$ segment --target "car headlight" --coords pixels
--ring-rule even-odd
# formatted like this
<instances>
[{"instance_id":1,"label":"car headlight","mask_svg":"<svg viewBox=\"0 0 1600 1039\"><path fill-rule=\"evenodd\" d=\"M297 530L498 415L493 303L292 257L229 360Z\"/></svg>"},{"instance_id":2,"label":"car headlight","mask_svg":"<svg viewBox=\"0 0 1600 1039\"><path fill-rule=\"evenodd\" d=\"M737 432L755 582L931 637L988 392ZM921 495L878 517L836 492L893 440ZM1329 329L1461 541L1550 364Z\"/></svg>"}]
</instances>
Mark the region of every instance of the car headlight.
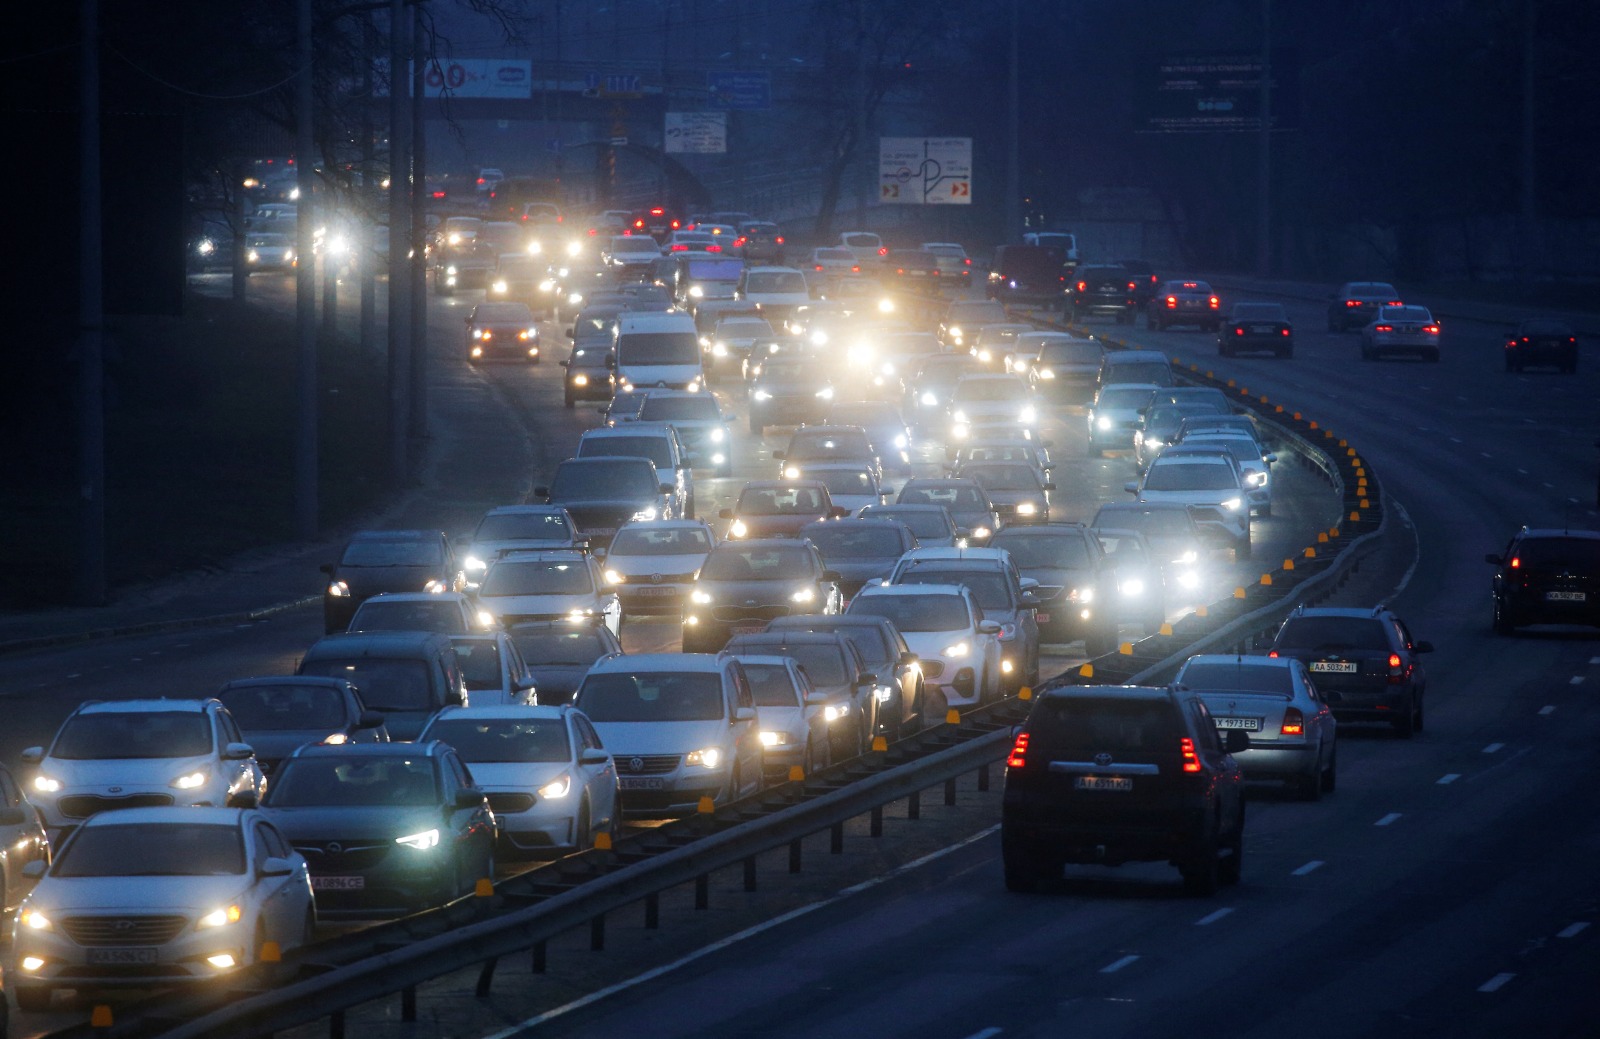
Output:
<instances>
[{"instance_id":1,"label":"car headlight","mask_svg":"<svg viewBox=\"0 0 1600 1039\"><path fill-rule=\"evenodd\" d=\"M702 298L705 293L701 285L692 285L688 291L688 295L692 298Z\"/></svg>"},{"instance_id":2,"label":"car headlight","mask_svg":"<svg viewBox=\"0 0 1600 1039\"><path fill-rule=\"evenodd\" d=\"M492 628L496 622L496 616L488 610L480 609L476 615L476 620L481 627L488 628Z\"/></svg>"},{"instance_id":3,"label":"car headlight","mask_svg":"<svg viewBox=\"0 0 1600 1039\"><path fill-rule=\"evenodd\" d=\"M586 608L576 608L570 609L567 613L567 619L574 621L582 621L594 615L596 611L591 607Z\"/></svg>"},{"instance_id":4,"label":"car headlight","mask_svg":"<svg viewBox=\"0 0 1600 1039\"><path fill-rule=\"evenodd\" d=\"M652 506L637 511L632 514L631 521L650 521L656 519L658 514L658 510Z\"/></svg>"},{"instance_id":5,"label":"car headlight","mask_svg":"<svg viewBox=\"0 0 1600 1039\"><path fill-rule=\"evenodd\" d=\"M37 792L48 793L56 793L61 789L62 783L58 780L42 774L34 777L33 786Z\"/></svg>"},{"instance_id":6,"label":"car headlight","mask_svg":"<svg viewBox=\"0 0 1600 1039\"><path fill-rule=\"evenodd\" d=\"M1031 406L1024 406L1019 413L1019 422L1026 424L1033 424L1037 419L1036 409Z\"/></svg>"},{"instance_id":7,"label":"car headlight","mask_svg":"<svg viewBox=\"0 0 1600 1039\"><path fill-rule=\"evenodd\" d=\"M964 409L955 409L951 415L952 421L957 424L965 424L969 421Z\"/></svg>"},{"instance_id":8,"label":"car headlight","mask_svg":"<svg viewBox=\"0 0 1600 1039\"><path fill-rule=\"evenodd\" d=\"M1016 511L1018 515L1031 516L1035 514L1037 510L1036 504L1030 502L1023 502L1018 504Z\"/></svg>"},{"instance_id":9,"label":"car headlight","mask_svg":"<svg viewBox=\"0 0 1600 1039\"><path fill-rule=\"evenodd\" d=\"M487 562L479 557L469 554L464 561L464 569L471 571L483 571L487 569Z\"/></svg>"},{"instance_id":10,"label":"car headlight","mask_svg":"<svg viewBox=\"0 0 1600 1039\"><path fill-rule=\"evenodd\" d=\"M772 399L772 394L765 390L756 390L752 395L753 400L760 402L764 402Z\"/></svg>"},{"instance_id":11,"label":"car headlight","mask_svg":"<svg viewBox=\"0 0 1600 1039\"><path fill-rule=\"evenodd\" d=\"M1070 598L1076 602L1086 604L1092 602L1094 598L1094 589L1090 587L1073 588Z\"/></svg>"},{"instance_id":12,"label":"car headlight","mask_svg":"<svg viewBox=\"0 0 1600 1039\"><path fill-rule=\"evenodd\" d=\"M563 772L561 776L538 789L537 794L542 799L553 800L563 798L568 795L572 787L571 776Z\"/></svg>"},{"instance_id":13,"label":"car headlight","mask_svg":"<svg viewBox=\"0 0 1600 1039\"><path fill-rule=\"evenodd\" d=\"M603 572L604 580L609 584L620 584L625 582L625 576L619 572L612 569L608 569Z\"/></svg>"},{"instance_id":14,"label":"car headlight","mask_svg":"<svg viewBox=\"0 0 1600 1039\"><path fill-rule=\"evenodd\" d=\"M346 744L350 742L348 734L340 732L330 734L320 742L324 745L337 746Z\"/></svg>"},{"instance_id":15,"label":"car headlight","mask_svg":"<svg viewBox=\"0 0 1600 1039\"><path fill-rule=\"evenodd\" d=\"M491 291L498 294L505 294L508 290L508 283L502 280L496 280L491 287Z\"/></svg>"},{"instance_id":16,"label":"car headlight","mask_svg":"<svg viewBox=\"0 0 1600 1039\"><path fill-rule=\"evenodd\" d=\"M921 394L920 402L923 406L932 407L937 406L938 402L937 396L932 391L926 391Z\"/></svg>"},{"instance_id":17,"label":"car headlight","mask_svg":"<svg viewBox=\"0 0 1600 1039\"><path fill-rule=\"evenodd\" d=\"M784 477L787 479L798 479L800 476L800 471L798 467L792 466L787 466L784 470Z\"/></svg>"},{"instance_id":18,"label":"car headlight","mask_svg":"<svg viewBox=\"0 0 1600 1039\"><path fill-rule=\"evenodd\" d=\"M971 651L970 643L963 641L948 646L943 650L941 655L948 657L956 658L967 657Z\"/></svg>"},{"instance_id":19,"label":"car headlight","mask_svg":"<svg viewBox=\"0 0 1600 1039\"><path fill-rule=\"evenodd\" d=\"M908 438L903 434L898 434L893 438L894 447L903 449L908 447Z\"/></svg>"},{"instance_id":20,"label":"car headlight","mask_svg":"<svg viewBox=\"0 0 1600 1039\"><path fill-rule=\"evenodd\" d=\"M690 597L692 602L699 605L710 605L713 601L713 597L710 593L697 589L692 591Z\"/></svg>"},{"instance_id":21,"label":"car headlight","mask_svg":"<svg viewBox=\"0 0 1600 1039\"><path fill-rule=\"evenodd\" d=\"M1220 506L1230 511L1239 511L1242 507L1242 500L1238 498L1229 498L1220 503Z\"/></svg>"},{"instance_id":22,"label":"car headlight","mask_svg":"<svg viewBox=\"0 0 1600 1039\"><path fill-rule=\"evenodd\" d=\"M1055 372L1049 368L1043 368L1038 371L1039 376L1041 379L1050 380L1056 377Z\"/></svg>"},{"instance_id":23,"label":"car headlight","mask_svg":"<svg viewBox=\"0 0 1600 1039\"><path fill-rule=\"evenodd\" d=\"M759 739L762 746L767 747L786 746L790 741L788 733L782 731L762 730L759 734Z\"/></svg>"},{"instance_id":24,"label":"car headlight","mask_svg":"<svg viewBox=\"0 0 1600 1039\"><path fill-rule=\"evenodd\" d=\"M721 443L727 438L726 430L722 428L717 428L710 431L710 440L714 443Z\"/></svg>"},{"instance_id":25,"label":"car headlight","mask_svg":"<svg viewBox=\"0 0 1600 1039\"><path fill-rule=\"evenodd\" d=\"M790 596L790 601L797 603L808 603L814 601L816 594L814 589L810 588L805 588L794 592Z\"/></svg>"},{"instance_id":26,"label":"car headlight","mask_svg":"<svg viewBox=\"0 0 1600 1039\"><path fill-rule=\"evenodd\" d=\"M697 765L709 769L715 769L721 763L722 753L720 748L713 747L692 751L686 757L686 763L692 766Z\"/></svg>"},{"instance_id":27,"label":"car headlight","mask_svg":"<svg viewBox=\"0 0 1600 1039\"><path fill-rule=\"evenodd\" d=\"M1263 472L1254 472L1247 475L1246 480L1247 484L1253 487L1260 488L1266 486L1268 482L1268 473Z\"/></svg>"},{"instance_id":28,"label":"car headlight","mask_svg":"<svg viewBox=\"0 0 1600 1039\"><path fill-rule=\"evenodd\" d=\"M575 257L581 253L582 247L580 242L574 241L568 243L566 249L567 255Z\"/></svg>"},{"instance_id":29,"label":"car headlight","mask_svg":"<svg viewBox=\"0 0 1600 1039\"><path fill-rule=\"evenodd\" d=\"M330 583L327 590L328 594L333 597L347 597L351 594L347 583L342 580L335 580Z\"/></svg>"},{"instance_id":30,"label":"car headlight","mask_svg":"<svg viewBox=\"0 0 1600 1039\"><path fill-rule=\"evenodd\" d=\"M829 339L827 333L821 329L811 333L810 340L813 345L820 346L826 345Z\"/></svg>"},{"instance_id":31,"label":"car headlight","mask_svg":"<svg viewBox=\"0 0 1600 1039\"><path fill-rule=\"evenodd\" d=\"M827 704L823 712L825 721L830 722L836 721L848 716L850 712L849 703Z\"/></svg>"},{"instance_id":32,"label":"car headlight","mask_svg":"<svg viewBox=\"0 0 1600 1039\"><path fill-rule=\"evenodd\" d=\"M742 519L734 519L730 525L729 530L729 536L735 538L741 538L746 536L748 532L748 528Z\"/></svg>"},{"instance_id":33,"label":"car headlight","mask_svg":"<svg viewBox=\"0 0 1600 1039\"><path fill-rule=\"evenodd\" d=\"M583 387L588 385L588 376L583 374L575 374L572 380L575 387Z\"/></svg>"},{"instance_id":34,"label":"car headlight","mask_svg":"<svg viewBox=\"0 0 1600 1039\"><path fill-rule=\"evenodd\" d=\"M983 540L989 538L993 532L988 527L982 526L978 526L971 529L970 535L973 540Z\"/></svg>"},{"instance_id":35,"label":"car headlight","mask_svg":"<svg viewBox=\"0 0 1600 1039\"><path fill-rule=\"evenodd\" d=\"M962 440L967 438L970 432L969 426L962 422L957 422L951 426L950 433L950 438L954 440Z\"/></svg>"},{"instance_id":36,"label":"car headlight","mask_svg":"<svg viewBox=\"0 0 1600 1039\"><path fill-rule=\"evenodd\" d=\"M1197 571L1191 570L1184 570L1178 574L1178 582L1181 587L1187 590L1192 590L1198 588L1200 583L1200 577Z\"/></svg>"},{"instance_id":37,"label":"car headlight","mask_svg":"<svg viewBox=\"0 0 1600 1039\"><path fill-rule=\"evenodd\" d=\"M987 348L980 348L976 354L977 359L982 363L986 364L992 361L992 352Z\"/></svg>"},{"instance_id":38,"label":"car headlight","mask_svg":"<svg viewBox=\"0 0 1600 1039\"><path fill-rule=\"evenodd\" d=\"M209 770L200 769L179 776L170 781L169 786L176 789L185 790L193 790L202 787L209 781L210 775Z\"/></svg>"},{"instance_id":39,"label":"car headlight","mask_svg":"<svg viewBox=\"0 0 1600 1039\"><path fill-rule=\"evenodd\" d=\"M395 838L395 843L419 850L426 850L436 847L440 842L440 832L437 828Z\"/></svg>"},{"instance_id":40,"label":"car headlight","mask_svg":"<svg viewBox=\"0 0 1600 1039\"><path fill-rule=\"evenodd\" d=\"M45 931L53 930L53 922L43 913L36 909L28 908L22 910L18 915L18 922L22 927L30 930Z\"/></svg>"},{"instance_id":41,"label":"car headlight","mask_svg":"<svg viewBox=\"0 0 1600 1039\"><path fill-rule=\"evenodd\" d=\"M446 266L445 273L452 278L458 274L458 269L453 265Z\"/></svg>"},{"instance_id":42,"label":"car headlight","mask_svg":"<svg viewBox=\"0 0 1600 1039\"><path fill-rule=\"evenodd\" d=\"M197 923L197 928L212 928L225 926L239 921L242 917L242 907L236 903L215 909L200 917Z\"/></svg>"},{"instance_id":43,"label":"car headlight","mask_svg":"<svg viewBox=\"0 0 1600 1039\"><path fill-rule=\"evenodd\" d=\"M432 579L426 583L423 590L429 594L442 594L448 590L447 586L444 581L437 579Z\"/></svg>"},{"instance_id":44,"label":"car headlight","mask_svg":"<svg viewBox=\"0 0 1600 1039\"><path fill-rule=\"evenodd\" d=\"M1138 578L1130 578L1120 583L1120 590L1125 596L1132 597L1143 596L1145 589L1145 585L1143 580Z\"/></svg>"},{"instance_id":45,"label":"car headlight","mask_svg":"<svg viewBox=\"0 0 1600 1039\"><path fill-rule=\"evenodd\" d=\"M891 688L880 685L874 685L874 696L878 703L887 703L891 700L893 693Z\"/></svg>"},{"instance_id":46,"label":"car headlight","mask_svg":"<svg viewBox=\"0 0 1600 1039\"><path fill-rule=\"evenodd\" d=\"M259 253L254 249L249 249L246 255L247 262L252 263L259 262Z\"/></svg>"},{"instance_id":47,"label":"car headlight","mask_svg":"<svg viewBox=\"0 0 1600 1039\"><path fill-rule=\"evenodd\" d=\"M711 351L714 357L723 358L727 356L728 352L726 345L720 341L712 343Z\"/></svg>"},{"instance_id":48,"label":"car headlight","mask_svg":"<svg viewBox=\"0 0 1600 1039\"><path fill-rule=\"evenodd\" d=\"M963 329L958 325L953 325L948 328L947 333L956 343L960 343L964 334Z\"/></svg>"},{"instance_id":49,"label":"car headlight","mask_svg":"<svg viewBox=\"0 0 1600 1039\"><path fill-rule=\"evenodd\" d=\"M1113 423L1110 417L1102 415L1096 417L1094 421L1095 427L1100 430L1109 430L1113 428Z\"/></svg>"},{"instance_id":50,"label":"car headlight","mask_svg":"<svg viewBox=\"0 0 1600 1039\"><path fill-rule=\"evenodd\" d=\"M816 392L815 396L821 399L830 400L834 398L834 391L831 386L825 387Z\"/></svg>"}]
</instances>

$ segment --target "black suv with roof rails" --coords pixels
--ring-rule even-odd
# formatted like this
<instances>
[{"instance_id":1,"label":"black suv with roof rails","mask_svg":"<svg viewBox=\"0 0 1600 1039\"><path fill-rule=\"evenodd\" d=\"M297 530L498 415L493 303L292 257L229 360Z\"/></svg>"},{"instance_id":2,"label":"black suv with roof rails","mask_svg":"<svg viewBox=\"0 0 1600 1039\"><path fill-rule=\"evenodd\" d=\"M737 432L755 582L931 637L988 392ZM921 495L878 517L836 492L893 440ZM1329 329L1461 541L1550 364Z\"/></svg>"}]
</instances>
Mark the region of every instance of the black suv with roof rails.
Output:
<instances>
[{"instance_id":1,"label":"black suv with roof rails","mask_svg":"<svg viewBox=\"0 0 1600 1039\"><path fill-rule=\"evenodd\" d=\"M1203 701L1194 692L1168 687L1106 686L1063 686L1039 694L1008 755L1002 806L1001 839L1006 887L1013 891L1031 891L1042 881L1057 879L1064 864L1118 865L1136 861L1167 861L1179 868L1187 892L1206 897L1241 878L1244 813L1243 774L1232 753L1249 748L1249 736L1240 729L1219 731Z\"/></svg>"},{"instance_id":2,"label":"black suv with roof rails","mask_svg":"<svg viewBox=\"0 0 1600 1039\"><path fill-rule=\"evenodd\" d=\"M1600 530L1534 529L1524 527L1515 534L1501 555L1489 554L1484 559L1497 568L1493 578L1493 629L1501 635L1511 635L1519 626L1535 624L1566 624L1600 626Z\"/></svg>"},{"instance_id":3,"label":"black suv with roof rails","mask_svg":"<svg viewBox=\"0 0 1600 1039\"><path fill-rule=\"evenodd\" d=\"M1393 612L1381 606L1368 609L1300 606L1284 620L1271 644L1269 655L1296 658L1306 665L1317 687L1339 721L1388 721L1403 739L1423 730L1426 675L1419 656L1434 649L1429 642L1415 640L1404 622Z\"/></svg>"}]
</instances>

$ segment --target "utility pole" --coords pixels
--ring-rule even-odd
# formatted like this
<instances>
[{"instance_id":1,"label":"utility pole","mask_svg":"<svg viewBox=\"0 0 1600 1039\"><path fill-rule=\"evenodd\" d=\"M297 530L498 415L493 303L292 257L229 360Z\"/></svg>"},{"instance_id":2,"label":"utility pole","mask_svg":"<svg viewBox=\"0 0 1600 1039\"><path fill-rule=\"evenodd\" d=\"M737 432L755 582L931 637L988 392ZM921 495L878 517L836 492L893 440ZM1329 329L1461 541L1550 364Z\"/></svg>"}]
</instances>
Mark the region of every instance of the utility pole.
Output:
<instances>
[{"instance_id":1,"label":"utility pole","mask_svg":"<svg viewBox=\"0 0 1600 1039\"><path fill-rule=\"evenodd\" d=\"M868 194L865 185L876 158L869 153L867 137L867 90L868 82L867 37L865 26L864 0L856 0L855 7L857 63L856 71L857 87L856 92L855 137L860 166L856 191L856 229L867 230L867 216Z\"/></svg>"},{"instance_id":2,"label":"utility pole","mask_svg":"<svg viewBox=\"0 0 1600 1039\"><path fill-rule=\"evenodd\" d=\"M363 57L361 133L362 137L361 188L363 234L371 234L369 230L375 223L377 203L381 194L376 190L374 173L373 62L376 56L376 31L370 11L362 15L362 53ZM376 254L373 241L365 238L361 241L357 261L360 294L359 347L363 360L374 351L376 331L376 294L375 271Z\"/></svg>"},{"instance_id":3,"label":"utility pole","mask_svg":"<svg viewBox=\"0 0 1600 1039\"><path fill-rule=\"evenodd\" d=\"M1523 277L1533 275L1536 251L1542 239L1537 233L1537 171L1535 130L1536 54L1536 0L1522 0L1521 79L1521 116L1519 212L1523 232L1519 235Z\"/></svg>"},{"instance_id":4,"label":"utility pole","mask_svg":"<svg viewBox=\"0 0 1600 1039\"><path fill-rule=\"evenodd\" d=\"M99 37L98 0L81 0L79 159L78 409L79 413L78 471L80 523L75 598L80 605L99 606L106 602L105 456L103 286Z\"/></svg>"},{"instance_id":5,"label":"utility pole","mask_svg":"<svg viewBox=\"0 0 1600 1039\"><path fill-rule=\"evenodd\" d=\"M425 45L425 30L421 0L414 0L412 7L413 57L412 90L412 177L411 181L412 251L414 256L421 257L425 249L426 225L426 132L425 115L426 69L429 50ZM428 394L428 341L426 271L424 265L419 262L412 265L410 343L411 360L409 434L415 443L428 436L427 406ZM419 442L413 459L422 457Z\"/></svg>"},{"instance_id":6,"label":"utility pole","mask_svg":"<svg viewBox=\"0 0 1600 1039\"><path fill-rule=\"evenodd\" d=\"M233 203L233 228L231 282L231 296L234 301L242 303L247 299L248 272L248 243L247 226L250 213L250 205L243 183L247 176L245 163L241 160L234 160L225 175L232 178L230 186Z\"/></svg>"},{"instance_id":7,"label":"utility pole","mask_svg":"<svg viewBox=\"0 0 1600 1039\"><path fill-rule=\"evenodd\" d=\"M410 113L408 108L410 27L406 18L405 0L390 0L389 13L389 141L390 153L389 194L389 272L387 330L389 399L389 470L395 484L405 484L410 478L408 427L410 410L410 263L423 263L421 254L408 260L408 250L413 244L410 223Z\"/></svg>"},{"instance_id":8,"label":"utility pole","mask_svg":"<svg viewBox=\"0 0 1600 1039\"><path fill-rule=\"evenodd\" d=\"M1020 197L1020 75L1019 71L1020 25L1020 0L1009 0L1008 84L1007 89L1007 149L1004 214L1005 225L1000 241L1007 243L1018 240L1021 234Z\"/></svg>"},{"instance_id":9,"label":"utility pole","mask_svg":"<svg viewBox=\"0 0 1600 1039\"><path fill-rule=\"evenodd\" d=\"M1272 268L1271 252L1273 235L1271 197L1271 139L1272 125L1271 0L1262 0L1262 35L1259 104L1257 223L1256 273L1258 277L1266 278L1271 276Z\"/></svg>"},{"instance_id":10,"label":"utility pole","mask_svg":"<svg viewBox=\"0 0 1600 1039\"><path fill-rule=\"evenodd\" d=\"M297 210L296 277L296 387L297 417L294 444L294 514L296 535L302 539L314 538L318 529L318 351L316 321L316 273L313 238L317 209L315 193L313 114L314 100L312 0L298 0L296 100L296 180L299 193Z\"/></svg>"}]
</instances>

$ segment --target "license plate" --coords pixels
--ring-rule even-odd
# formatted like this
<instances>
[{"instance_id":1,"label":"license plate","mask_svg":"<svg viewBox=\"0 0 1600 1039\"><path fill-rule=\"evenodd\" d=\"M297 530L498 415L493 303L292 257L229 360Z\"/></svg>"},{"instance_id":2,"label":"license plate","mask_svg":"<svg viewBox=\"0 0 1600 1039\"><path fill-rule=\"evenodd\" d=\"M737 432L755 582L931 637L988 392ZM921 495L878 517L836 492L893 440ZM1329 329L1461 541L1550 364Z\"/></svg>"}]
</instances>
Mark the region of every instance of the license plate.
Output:
<instances>
[{"instance_id":1,"label":"license plate","mask_svg":"<svg viewBox=\"0 0 1600 1039\"><path fill-rule=\"evenodd\" d=\"M597 527L584 530L581 533L586 536L611 536L615 534L618 528L613 527Z\"/></svg>"},{"instance_id":2,"label":"license plate","mask_svg":"<svg viewBox=\"0 0 1600 1039\"><path fill-rule=\"evenodd\" d=\"M734 635L758 633L762 632L765 628L765 622L756 622L730 625L730 633Z\"/></svg>"},{"instance_id":3,"label":"license plate","mask_svg":"<svg viewBox=\"0 0 1600 1039\"><path fill-rule=\"evenodd\" d=\"M311 875L311 885L313 890L340 891L358 891L364 889L365 880L364 876L323 876Z\"/></svg>"},{"instance_id":4,"label":"license plate","mask_svg":"<svg viewBox=\"0 0 1600 1039\"><path fill-rule=\"evenodd\" d=\"M642 597L664 597L678 594L678 589L674 586L645 586L630 590Z\"/></svg>"},{"instance_id":5,"label":"license plate","mask_svg":"<svg viewBox=\"0 0 1600 1039\"><path fill-rule=\"evenodd\" d=\"M1218 729L1234 729L1250 731L1260 731L1262 719L1251 717L1214 717L1214 723Z\"/></svg>"},{"instance_id":6,"label":"license plate","mask_svg":"<svg viewBox=\"0 0 1600 1039\"><path fill-rule=\"evenodd\" d=\"M664 788L664 779L657 777L620 777L621 790L660 790Z\"/></svg>"},{"instance_id":7,"label":"license plate","mask_svg":"<svg viewBox=\"0 0 1600 1039\"><path fill-rule=\"evenodd\" d=\"M1271 334L1275 331L1274 326L1268 325L1252 325L1251 332L1255 334Z\"/></svg>"},{"instance_id":8,"label":"license plate","mask_svg":"<svg viewBox=\"0 0 1600 1039\"><path fill-rule=\"evenodd\" d=\"M1313 672L1334 673L1358 673L1359 665L1354 662L1317 661L1310 664L1309 670Z\"/></svg>"},{"instance_id":9,"label":"license plate","mask_svg":"<svg viewBox=\"0 0 1600 1039\"><path fill-rule=\"evenodd\" d=\"M90 948L85 950L87 963L93 965L150 965L157 963L157 948Z\"/></svg>"},{"instance_id":10,"label":"license plate","mask_svg":"<svg viewBox=\"0 0 1600 1039\"><path fill-rule=\"evenodd\" d=\"M1035 616L1037 623L1049 623L1051 620L1051 613L1036 611Z\"/></svg>"},{"instance_id":11,"label":"license plate","mask_svg":"<svg viewBox=\"0 0 1600 1039\"><path fill-rule=\"evenodd\" d=\"M1087 775L1075 777L1074 788L1082 790L1128 792L1132 789L1133 781L1131 777Z\"/></svg>"},{"instance_id":12,"label":"license plate","mask_svg":"<svg viewBox=\"0 0 1600 1039\"><path fill-rule=\"evenodd\" d=\"M1548 591L1545 596L1546 599L1552 601L1559 601L1582 602L1586 601L1586 592L1558 591Z\"/></svg>"}]
</instances>

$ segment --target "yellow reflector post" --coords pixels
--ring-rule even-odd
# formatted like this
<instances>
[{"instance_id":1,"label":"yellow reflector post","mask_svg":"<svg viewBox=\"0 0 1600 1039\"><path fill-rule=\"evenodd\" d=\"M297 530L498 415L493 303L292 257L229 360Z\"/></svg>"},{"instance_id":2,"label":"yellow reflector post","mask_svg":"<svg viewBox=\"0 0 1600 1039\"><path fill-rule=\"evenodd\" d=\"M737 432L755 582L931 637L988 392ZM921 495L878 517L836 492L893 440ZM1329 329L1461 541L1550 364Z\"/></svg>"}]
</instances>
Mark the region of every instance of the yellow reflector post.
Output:
<instances>
[{"instance_id":1,"label":"yellow reflector post","mask_svg":"<svg viewBox=\"0 0 1600 1039\"><path fill-rule=\"evenodd\" d=\"M1208 616L1208 607L1204 605L1196 606L1195 615L1203 618Z\"/></svg>"},{"instance_id":2,"label":"yellow reflector post","mask_svg":"<svg viewBox=\"0 0 1600 1039\"><path fill-rule=\"evenodd\" d=\"M871 749L875 752L882 752L887 750L887 742L886 737L879 735L873 738Z\"/></svg>"},{"instance_id":3,"label":"yellow reflector post","mask_svg":"<svg viewBox=\"0 0 1600 1039\"><path fill-rule=\"evenodd\" d=\"M93 1028L110 1028L113 1023L113 1016L111 1006L103 1004L93 1006L90 1023Z\"/></svg>"},{"instance_id":4,"label":"yellow reflector post","mask_svg":"<svg viewBox=\"0 0 1600 1039\"><path fill-rule=\"evenodd\" d=\"M1273 586L1273 579L1271 574L1263 574L1260 579L1260 584L1263 586Z\"/></svg>"},{"instance_id":5,"label":"yellow reflector post","mask_svg":"<svg viewBox=\"0 0 1600 1039\"><path fill-rule=\"evenodd\" d=\"M1312 547L1307 547L1303 554L1306 559L1316 558L1316 550Z\"/></svg>"},{"instance_id":6,"label":"yellow reflector post","mask_svg":"<svg viewBox=\"0 0 1600 1039\"><path fill-rule=\"evenodd\" d=\"M276 963L281 962L282 956L280 942L268 940L262 943L259 955L260 962L267 963Z\"/></svg>"},{"instance_id":7,"label":"yellow reflector post","mask_svg":"<svg viewBox=\"0 0 1600 1039\"><path fill-rule=\"evenodd\" d=\"M1027 701L1033 699L1033 690L1028 686L1022 686L1019 690L1017 699Z\"/></svg>"},{"instance_id":8,"label":"yellow reflector post","mask_svg":"<svg viewBox=\"0 0 1600 1039\"><path fill-rule=\"evenodd\" d=\"M1237 599L1242 599L1246 597L1246 591L1242 586L1234 588L1233 597Z\"/></svg>"},{"instance_id":9,"label":"yellow reflector post","mask_svg":"<svg viewBox=\"0 0 1600 1039\"><path fill-rule=\"evenodd\" d=\"M803 781L805 778L805 769L800 765L790 765L788 776L789 781Z\"/></svg>"},{"instance_id":10,"label":"yellow reflector post","mask_svg":"<svg viewBox=\"0 0 1600 1039\"><path fill-rule=\"evenodd\" d=\"M946 719L946 724L953 725L959 725L961 720L959 711L951 707L947 712Z\"/></svg>"},{"instance_id":11,"label":"yellow reflector post","mask_svg":"<svg viewBox=\"0 0 1600 1039\"><path fill-rule=\"evenodd\" d=\"M614 847L614 842L610 832L603 831L595 835L594 842L594 848L597 850L612 850ZM485 882L480 881L480 884Z\"/></svg>"},{"instance_id":12,"label":"yellow reflector post","mask_svg":"<svg viewBox=\"0 0 1600 1039\"><path fill-rule=\"evenodd\" d=\"M1086 663L1080 666L1078 674L1082 677L1091 678L1094 676L1094 666L1090 663Z\"/></svg>"},{"instance_id":13,"label":"yellow reflector post","mask_svg":"<svg viewBox=\"0 0 1600 1039\"><path fill-rule=\"evenodd\" d=\"M1119 653L1122 655L1126 655L1131 656L1133 653L1133 644L1130 642L1124 642L1119 645Z\"/></svg>"},{"instance_id":14,"label":"yellow reflector post","mask_svg":"<svg viewBox=\"0 0 1600 1039\"><path fill-rule=\"evenodd\" d=\"M1286 558L1283 562L1282 569L1288 571L1293 571L1295 568L1295 564L1293 558Z\"/></svg>"},{"instance_id":15,"label":"yellow reflector post","mask_svg":"<svg viewBox=\"0 0 1600 1039\"><path fill-rule=\"evenodd\" d=\"M697 814L713 814L715 810L715 805L713 799L709 796L702 796L699 800L697 806Z\"/></svg>"},{"instance_id":16,"label":"yellow reflector post","mask_svg":"<svg viewBox=\"0 0 1600 1039\"><path fill-rule=\"evenodd\" d=\"M479 878L474 885L474 897L482 898L491 897L494 893L494 887L493 880L489 878ZM599 838L597 835L596 846L599 847Z\"/></svg>"},{"instance_id":17,"label":"yellow reflector post","mask_svg":"<svg viewBox=\"0 0 1600 1039\"><path fill-rule=\"evenodd\" d=\"M1163 622L1160 626L1157 633L1163 636L1171 636L1173 632L1172 626L1168 623Z\"/></svg>"}]
</instances>

